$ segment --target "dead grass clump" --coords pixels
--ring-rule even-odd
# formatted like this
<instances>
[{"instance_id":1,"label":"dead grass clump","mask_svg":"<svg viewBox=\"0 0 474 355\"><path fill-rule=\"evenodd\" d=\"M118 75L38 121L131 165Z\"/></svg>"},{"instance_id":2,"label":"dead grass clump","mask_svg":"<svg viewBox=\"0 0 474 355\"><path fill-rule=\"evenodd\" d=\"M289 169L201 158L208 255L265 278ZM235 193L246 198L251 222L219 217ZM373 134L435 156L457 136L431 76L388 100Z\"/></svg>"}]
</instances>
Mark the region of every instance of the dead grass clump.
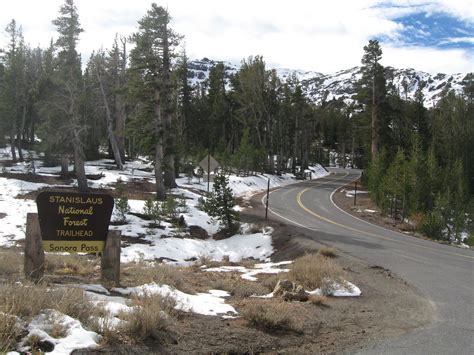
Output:
<instances>
[{"instance_id":1,"label":"dead grass clump","mask_svg":"<svg viewBox=\"0 0 474 355\"><path fill-rule=\"evenodd\" d=\"M22 272L23 266L23 258L20 253L13 250L3 249L0 252L0 260L2 260L0 264L0 280L9 281L13 281L17 280Z\"/></svg>"},{"instance_id":2,"label":"dead grass clump","mask_svg":"<svg viewBox=\"0 0 474 355\"><path fill-rule=\"evenodd\" d=\"M116 329L117 334L124 340L131 343L139 343L149 339L160 339L160 333L166 331L168 324L168 316L169 312L174 312L175 301L171 298L162 296L155 294L145 294L140 296L135 297L132 302L133 306L130 312L122 313L121 317L124 321Z\"/></svg>"},{"instance_id":3,"label":"dead grass clump","mask_svg":"<svg viewBox=\"0 0 474 355\"><path fill-rule=\"evenodd\" d=\"M308 299L309 302L314 305L322 307L329 307L327 303L328 302L328 298L326 296L316 295L310 295Z\"/></svg>"},{"instance_id":4,"label":"dead grass clump","mask_svg":"<svg viewBox=\"0 0 474 355\"><path fill-rule=\"evenodd\" d=\"M39 285L31 285L27 286L19 285L4 284L0 286L0 312L7 312L20 318L29 319L37 315L44 309L55 309L62 313L77 319L87 326L92 314L94 314L95 306L87 298L84 291L76 288L66 288L50 289L45 286Z\"/></svg>"},{"instance_id":5,"label":"dead grass clump","mask_svg":"<svg viewBox=\"0 0 474 355\"><path fill-rule=\"evenodd\" d=\"M192 272L190 269L164 264L151 264L143 262L139 262L137 263L130 263L122 266L122 276L123 282L130 286L141 285L154 282L160 284L165 284L173 287L187 293L193 293L194 291L187 280L193 278Z\"/></svg>"},{"instance_id":6,"label":"dead grass clump","mask_svg":"<svg viewBox=\"0 0 474 355\"><path fill-rule=\"evenodd\" d=\"M269 292L272 292L275 288L277 284L280 279L288 279L288 273L284 272L286 273L272 274L263 274L259 275L259 279L261 283L261 285L265 287Z\"/></svg>"},{"instance_id":7,"label":"dead grass clump","mask_svg":"<svg viewBox=\"0 0 474 355\"><path fill-rule=\"evenodd\" d=\"M318 251L318 254L323 256L331 258L335 258L337 255L337 251L336 249L332 247L328 247L324 246L325 247L321 247Z\"/></svg>"},{"instance_id":8,"label":"dead grass clump","mask_svg":"<svg viewBox=\"0 0 474 355\"><path fill-rule=\"evenodd\" d=\"M17 339L21 334L21 330L17 322L17 317L9 313L5 312L0 312L0 354L7 353L10 349L12 351Z\"/></svg>"},{"instance_id":9,"label":"dead grass clump","mask_svg":"<svg viewBox=\"0 0 474 355\"><path fill-rule=\"evenodd\" d=\"M280 300L273 300L269 301L256 299L251 299L244 302L240 311L241 316L253 326L267 330L298 330L292 316L293 312L291 304L285 302Z\"/></svg>"},{"instance_id":10,"label":"dead grass clump","mask_svg":"<svg viewBox=\"0 0 474 355\"><path fill-rule=\"evenodd\" d=\"M233 296L240 298L246 298L252 296L260 296L269 293L266 287L257 282L243 280L241 279L234 283L233 287L230 291Z\"/></svg>"},{"instance_id":11,"label":"dead grass clump","mask_svg":"<svg viewBox=\"0 0 474 355\"><path fill-rule=\"evenodd\" d=\"M69 275L90 276L95 274L99 269L99 259L88 255L78 255L74 254L68 255L63 255L53 254L47 256L45 260L45 271L50 274L61 275Z\"/></svg>"},{"instance_id":12,"label":"dead grass clump","mask_svg":"<svg viewBox=\"0 0 474 355\"><path fill-rule=\"evenodd\" d=\"M334 281L342 282L345 274L342 268L332 259L314 254L308 254L299 258L298 258L291 264L288 276L290 280L298 284L302 284L305 289L310 290L320 288L324 294L328 294L331 290Z\"/></svg>"}]
</instances>

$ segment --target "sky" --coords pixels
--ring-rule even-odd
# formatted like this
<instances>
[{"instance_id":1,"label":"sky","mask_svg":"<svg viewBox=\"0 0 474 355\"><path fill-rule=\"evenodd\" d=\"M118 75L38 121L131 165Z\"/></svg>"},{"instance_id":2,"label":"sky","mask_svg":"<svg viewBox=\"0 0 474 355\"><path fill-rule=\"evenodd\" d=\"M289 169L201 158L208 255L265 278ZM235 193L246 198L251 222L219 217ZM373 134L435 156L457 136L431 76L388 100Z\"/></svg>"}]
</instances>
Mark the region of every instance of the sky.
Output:
<instances>
[{"instance_id":1,"label":"sky","mask_svg":"<svg viewBox=\"0 0 474 355\"><path fill-rule=\"evenodd\" d=\"M378 39L383 49L382 65L400 68L412 68L432 73L474 72L474 0L292 0L198 0L156 0L156 4L167 7L172 19L171 26L175 31L184 36L183 45L189 58L194 59L208 58L238 63L249 56L262 55L267 66L330 73L360 65L364 45L371 39ZM153 2L149 0L75 0L83 32L78 47L84 62L94 50L110 47L116 34L129 35L137 30L137 21L145 15ZM57 38L56 30L51 21L58 16L58 12L63 0L15 0L2 2L0 14L0 29L4 29L13 17L22 27L26 42L34 46L46 47L52 38ZM0 47L5 46L7 38L3 30L0 36Z\"/></svg>"}]
</instances>

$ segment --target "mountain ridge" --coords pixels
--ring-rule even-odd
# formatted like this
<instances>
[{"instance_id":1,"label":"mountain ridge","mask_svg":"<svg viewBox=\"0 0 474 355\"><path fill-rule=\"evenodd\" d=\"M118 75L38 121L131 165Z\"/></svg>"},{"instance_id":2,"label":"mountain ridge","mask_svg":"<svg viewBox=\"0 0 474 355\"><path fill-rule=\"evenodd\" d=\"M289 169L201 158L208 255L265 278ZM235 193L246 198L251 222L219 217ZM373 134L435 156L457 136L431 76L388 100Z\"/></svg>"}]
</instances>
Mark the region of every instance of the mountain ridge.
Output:
<instances>
[{"instance_id":1,"label":"mountain ridge","mask_svg":"<svg viewBox=\"0 0 474 355\"><path fill-rule=\"evenodd\" d=\"M278 75L283 82L294 74L299 80L306 95L316 104L335 99L344 101L349 104L355 100L351 97L356 93L356 83L362 77L360 65L352 68L340 70L331 74L326 74L314 71L295 70L286 68L275 68ZM385 67L387 79L387 87L392 87L399 92L402 97L413 100L420 85L424 96L424 103L426 107L433 107L440 99L444 90L451 89L460 95L463 91L463 83L471 73L459 73L451 74L439 73L434 75L411 68L400 69L389 67ZM231 76L238 72L240 66L226 61L218 61L205 58L199 60L192 60L187 63L189 72L188 79L190 85L197 85L206 80L212 67L219 63L224 64L226 82L229 89Z\"/></svg>"}]
</instances>

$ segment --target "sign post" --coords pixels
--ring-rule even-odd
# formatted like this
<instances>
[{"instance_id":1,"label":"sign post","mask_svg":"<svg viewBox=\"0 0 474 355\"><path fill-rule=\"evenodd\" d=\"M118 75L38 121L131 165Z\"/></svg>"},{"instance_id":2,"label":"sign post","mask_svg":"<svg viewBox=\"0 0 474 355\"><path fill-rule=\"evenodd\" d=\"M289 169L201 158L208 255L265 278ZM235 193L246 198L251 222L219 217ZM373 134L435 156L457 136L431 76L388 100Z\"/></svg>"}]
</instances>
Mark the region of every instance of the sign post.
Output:
<instances>
[{"instance_id":1,"label":"sign post","mask_svg":"<svg viewBox=\"0 0 474 355\"><path fill-rule=\"evenodd\" d=\"M355 181L354 197L354 206L356 205L357 197L357 181Z\"/></svg>"},{"instance_id":2,"label":"sign post","mask_svg":"<svg viewBox=\"0 0 474 355\"><path fill-rule=\"evenodd\" d=\"M37 204L39 221L43 243L43 249L48 252L91 253L102 252L104 249L114 202L112 196L105 194L86 194L67 192L41 192L36 199Z\"/></svg>"},{"instance_id":3,"label":"sign post","mask_svg":"<svg viewBox=\"0 0 474 355\"><path fill-rule=\"evenodd\" d=\"M114 203L113 198L106 194L86 194L67 192L53 192L49 191L40 193L36 199L38 214L28 213L25 246L25 258L24 269L26 278L38 282L44 275L44 252L93 253L102 252L102 280L118 284L120 277L120 231L108 231L109 225Z\"/></svg>"},{"instance_id":4,"label":"sign post","mask_svg":"<svg viewBox=\"0 0 474 355\"><path fill-rule=\"evenodd\" d=\"M265 216L265 220L267 220L268 214L269 199L270 183L270 178L268 178L267 188L266 205Z\"/></svg>"},{"instance_id":5,"label":"sign post","mask_svg":"<svg viewBox=\"0 0 474 355\"><path fill-rule=\"evenodd\" d=\"M207 172L207 192L211 191L210 190L210 172L215 170L220 166L218 162L209 154L199 163L199 165L203 170Z\"/></svg>"}]
</instances>

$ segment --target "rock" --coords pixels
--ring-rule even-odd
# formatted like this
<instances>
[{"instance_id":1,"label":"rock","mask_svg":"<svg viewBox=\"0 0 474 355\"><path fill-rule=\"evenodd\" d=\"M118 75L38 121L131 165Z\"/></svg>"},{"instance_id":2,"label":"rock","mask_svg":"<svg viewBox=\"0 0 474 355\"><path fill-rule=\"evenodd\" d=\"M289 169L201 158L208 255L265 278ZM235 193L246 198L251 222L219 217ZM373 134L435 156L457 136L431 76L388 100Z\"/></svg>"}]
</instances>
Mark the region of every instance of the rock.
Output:
<instances>
[{"instance_id":1,"label":"rock","mask_svg":"<svg viewBox=\"0 0 474 355\"><path fill-rule=\"evenodd\" d=\"M189 226L189 233L191 238L204 240L209 238L209 235L206 230L199 226L193 225L191 226Z\"/></svg>"},{"instance_id":2,"label":"rock","mask_svg":"<svg viewBox=\"0 0 474 355\"><path fill-rule=\"evenodd\" d=\"M299 301L303 302L308 300L309 295L304 289L302 285L298 285L291 281L287 280L279 280L273 292L273 296L282 298L286 301Z\"/></svg>"}]
</instances>

